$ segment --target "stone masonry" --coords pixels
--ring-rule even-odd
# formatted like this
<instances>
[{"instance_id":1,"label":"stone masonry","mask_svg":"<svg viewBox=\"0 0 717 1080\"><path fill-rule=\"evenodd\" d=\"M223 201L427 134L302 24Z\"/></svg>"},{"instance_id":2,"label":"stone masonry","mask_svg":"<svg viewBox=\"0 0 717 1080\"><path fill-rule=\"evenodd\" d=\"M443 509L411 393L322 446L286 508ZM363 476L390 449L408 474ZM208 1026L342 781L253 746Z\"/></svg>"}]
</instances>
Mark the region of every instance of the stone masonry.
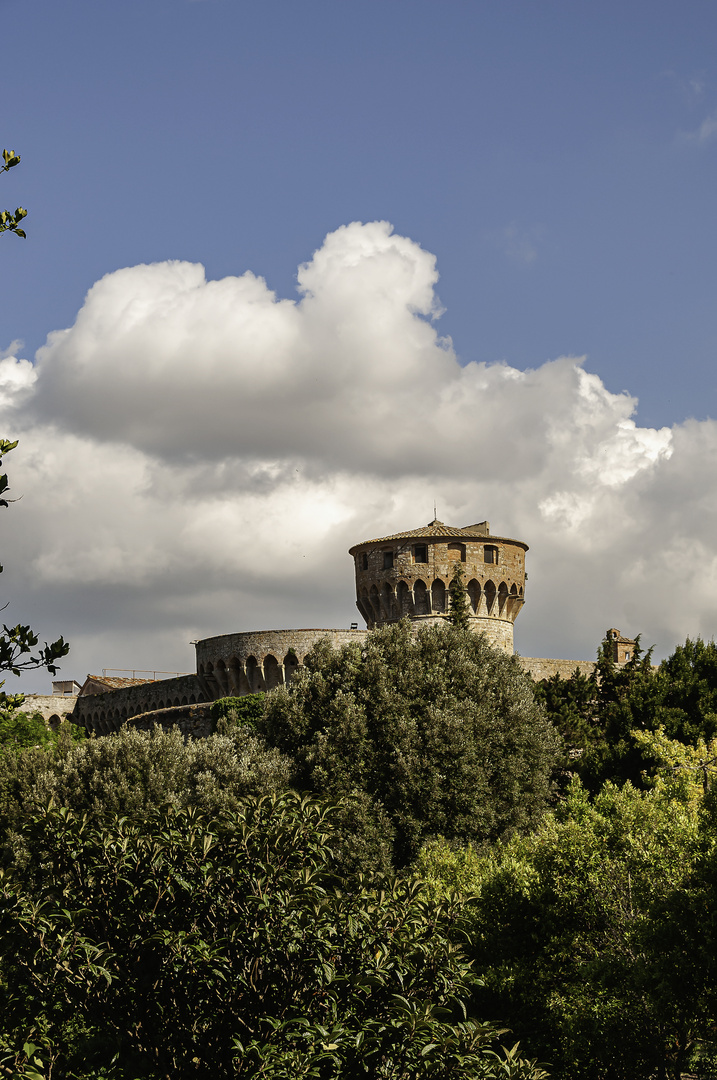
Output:
<instances>
[{"instance_id":1,"label":"stone masonry","mask_svg":"<svg viewBox=\"0 0 717 1080\"><path fill-rule=\"evenodd\" d=\"M435 519L424 527L357 544L349 550L355 563L357 607L370 629L408 617L415 626L445 622L449 614L448 588L457 565L462 568L469 606L469 624L472 631L485 634L492 645L513 654L513 625L524 603L526 544L522 541L491 535L488 521L463 527L449 526Z\"/></svg>"}]
</instances>

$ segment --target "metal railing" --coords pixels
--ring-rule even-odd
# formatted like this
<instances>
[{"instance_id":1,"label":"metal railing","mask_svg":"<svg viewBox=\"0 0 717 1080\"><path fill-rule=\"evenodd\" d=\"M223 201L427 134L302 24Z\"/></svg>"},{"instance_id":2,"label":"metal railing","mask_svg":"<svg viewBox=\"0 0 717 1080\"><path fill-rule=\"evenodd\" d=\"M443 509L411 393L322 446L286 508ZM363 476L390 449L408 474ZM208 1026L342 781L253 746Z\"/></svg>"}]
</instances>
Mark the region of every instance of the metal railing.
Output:
<instances>
[{"instance_id":1,"label":"metal railing","mask_svg":"<svg viewBox=\"0 0 717 1080\"><path fill-rule=\"evenodd\" d=\"M112 673L118 674L119 673L132 678L139 678L146 675L151 675L153 680L157 680L157 676L165 675L172 677L179 677L194 673L180 672L154 671L135 669L114 669L102 668L103 677L112 677Z\"/></svg>"}]
</instances>

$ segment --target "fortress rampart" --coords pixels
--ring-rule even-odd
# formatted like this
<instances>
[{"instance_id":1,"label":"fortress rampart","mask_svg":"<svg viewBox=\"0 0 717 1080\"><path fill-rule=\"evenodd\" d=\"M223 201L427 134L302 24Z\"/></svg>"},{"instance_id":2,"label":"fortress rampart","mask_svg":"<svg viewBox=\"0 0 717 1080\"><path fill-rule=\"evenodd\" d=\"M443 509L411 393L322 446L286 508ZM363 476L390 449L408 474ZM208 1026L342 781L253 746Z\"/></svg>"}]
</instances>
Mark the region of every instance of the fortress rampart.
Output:
<instances>
[{"instance_id":1,"label":"fortress rampart","mask_svg":"<svg viewBox=\"0 0 717 1080\"><path fill-rule=\"evenodd\" d=\"M525 600L525 542L491 535L488 521L465 527L449 526L435 519L425 527L359 543L350 549L355 565L357 606L369 629L307 629L252 631L214 636L196 641L196 673L161 680L117 679L89 676L78 697L28 695L27 706L53 724L66 715L90 732L105 734L118 730L127 720L139 727L178 725L184 734L198 737L210 733L209 703L220 698L263 692L287 685L315 643L325 637L334 648L353 642L362 643L369 631L407 617L416 629L423 625L446 624L449 614L449 586L459 565L469 605L469 626L473 632L485 634L491 644L513 654L513 625ZM537 681L555 676L568 679L576 669L589 676L594 662L518 657L521 667ZM634 642L615 629L608 631L616 663L629 662Z\"/></svg>"},{"instance_id":2,"label":"fortress rampart","mask_svg":"<svg viewBox=\"0 0 717 1080\"><path fill-rule=\"evenodd\" d=\"M123 723L142 714L172 707L182 707L213 700L195 674L169 679L152 681L102 693L80 695L74 699L75 707L71 717L74 723L84 726L87 731L104 734L119 730Z\"/></svg>"},{"instance_id":3,"label":"fortress rampart","mask_svg":"<svg viewBox=\"0 0 717 1080\"><path fill-rule=\"evenodd\" d=\"M334 648L353 641L364 641L365 631L358 630L315 629L277 630L228 634L201 640L196 643L197 674L208 696L213 699L226 696L235 696L266 691L286 684L315 642L321 638L328 638Z\"/></svg>"}]
</instances>

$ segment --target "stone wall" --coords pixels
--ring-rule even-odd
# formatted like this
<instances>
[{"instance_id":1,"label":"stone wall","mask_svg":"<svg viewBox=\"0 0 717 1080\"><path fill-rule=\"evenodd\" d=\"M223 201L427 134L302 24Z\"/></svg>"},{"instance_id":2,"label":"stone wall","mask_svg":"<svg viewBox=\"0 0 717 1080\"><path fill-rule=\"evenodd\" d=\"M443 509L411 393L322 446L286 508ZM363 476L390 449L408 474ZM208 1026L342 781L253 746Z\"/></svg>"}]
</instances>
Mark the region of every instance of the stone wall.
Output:
<instances>
[{"instance_id":1,"label":"stone wall","mask_svg":"<svg viewBox=\"0 0 717 1080\"><path fill-rule=\"evenodd\" d=\"M287 683L314 644L326 637L335 648L350 642L364 642L366 630L310 629L296 630L277 630L229 634L201 640L196 645L196 657L197 671L208 696L214 699L226 696L237 696L269 690Z\"/></svg>"},{"instance_id":2,"label":"stone wall","mask_svg":"<svg viewBox=\"0 0 717 1080\"><path fill-rule=\"evenodd\" d=\"M569 679L577 669L585 676L591 675L595 666L595 661L581 661L560 659L534 658L518 656L518 660L525 671L531 675L535 681L552 678L556 674L562 679Z\"/></svg>"},{"instance_id":3,"label":"stone wall","mask_svg":"<svg viewBox=\"0 0 717 1080\"><path fill-rule=\"evenodd\" d=\"M176 726L185 737L206 738L212 733L212 723L210 715L212 702L161 709L141 714L131 718L131 726L143 730L152 730L157 723L164 728L169 729Z\"/></svg>"},{"instance_id":4,"label":"stone wall","mask_svg":"<svg viewBox=\"0 0 717 1080\"><path fill-rule=\"evenodd\" d=\"M45 695L27 694L20 710L29 715L40 714L53 727L59 724L64 717L72 714L78 699L75 695L65 695L59 694Z\"/></svg>"},{"instance_id":5,"label":"stone wall","mask_svg":"<svg viewBox=\"0 0 717 1080\"><path fill-rule=\"evenodd\" d=\"M74 697L29 695L26 699L25 711L39 711L47 720L69 714L72 721L97 734L106 734L117 730L127 721L140 728L151 728L156 722L168 727L176 724L185 735L204 737L210 733L209 706L216 699L265 691L286 684L317 640L327 638L334 648L350 642L363 642L368 632L363 630L302 629L250 632L216 636L196 642L198 674L145 683L104 693ZM537 681L557 675L567 680L577 668L585 675L591 675L595 662L542 658L518 657L521 667ZM512 624L496 618L484 629L490 643L507 651L512 651ZM425 622L443 621L430 616Z\"/></svg>"},{"instance_id":6,"label":"stone wall","mask_svg":"<svg viewBox=\"0 0 717 1080\"><path fill-rule=\"evenodd\" d=\"M90 732L104 734L118 730L124 722L142 714L171 707L187 706L213 700L212 695L208 694L203 682L197 675L184 675L176 678L149 682L99 694L77 696L72 720Z\"/></svg>"}]
</instances>

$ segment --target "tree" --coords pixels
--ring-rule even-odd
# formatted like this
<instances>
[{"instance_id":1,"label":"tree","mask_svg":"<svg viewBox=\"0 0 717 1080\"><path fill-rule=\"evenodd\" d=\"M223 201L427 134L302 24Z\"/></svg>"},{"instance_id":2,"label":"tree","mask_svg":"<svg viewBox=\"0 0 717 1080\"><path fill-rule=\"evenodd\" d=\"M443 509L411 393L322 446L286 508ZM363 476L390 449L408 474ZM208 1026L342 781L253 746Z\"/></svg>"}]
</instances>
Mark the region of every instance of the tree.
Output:
<instances>
[{"instance_id":1,"label":"tree","mask_svg":"<svg viewBox=\"0 0 717 1080\"><path fill-rule=\"evenodd\" d=\"M6 210L0 211L0 232L9 231L13 232L18 236L25 238L26 234L23 229L19 227L20 223L27 215L27 211L20 206L13 212ZM4 149L2 153L4 164L0 169L0 172L7 172L12 168L18 165L21 158L12 151Z\"/></svg>"},{"instance_id":2,"label":"tree","mask_svg":"<svg viewBox=\"0 0 717 1080\"><path fill-rule=\"evenodd\" d=\"M327 640L318 642L288 686L268 694L259 732L294 760L295 786L333 799L354 798L357 838L369 833L390 850L395 867L410 863L427 837L435 835L484 843L532 828L544 812L551 790L551 773L560 741L534 697L532 684L515 659L491 647L482 636L454 626L424 627L414 636L407 620L371 632L362 645L352 643L334 651ZM349 857L358 840L347 839Z\"/></svg>"},{"instance_id":3,"label":"tree","mask_svg":"<svg viewBox=\"0 0 717 1080\"><path fill-rule=\"evenodd\" d=\"M633 736L633 730L653 730L658 724L663 695L662 683L651 661L652 650L642 651L639 635L629 662L623 665L614 663L611 639L606 635L598 650L597 659L591 675L585 676L577 669L569 679L563 680L556 676L537 685L536 696L545 706L549 716L564 738L568 753L563 762L564 769L578 774L590 791L597 792L608 779L619 784L629 780L637 787L643 786L643 775L652 764Z\"/></svg>"},{"instance_id":4,"label":"tree","mask_svg":"<svg viewBox=\"0 0 717 1080\"><path fill-rule=\"evenodd\" d=\"M465 630L469 629L469 607L467 594L465 586L465 576L461 562L456 562L448 589L449 597L449 609L448 620L452 625Z\"/></svg>"},{"instance_id":5,"label":"tree","mask_svg":"<svg viewBox=\"0 0 717 1080\"><path fill-rule=\"evenodd\" d=\"M56 807L39 812L23 824L21 840L34 855L31 865L20 860L0 877L0 1043L10 1075L30 1078L26 1060L34 1054L41 1075L159 1080L166 1077L344 1080L369 1076L377 1080L537 1080L546 1074L514 1050L499 1049L500 1030L468 1015L473 973L449 932L459 916L455 905L430 902L415 883L361 880L344 887L333 874L331 809L291 793L275 799L248 800L237 812L214 819L195 810L158 809L142 824L118 816L102 823Z\"/></svg>"},{"instance_id":6,"label":"tree","mask_svg":"<svg viewBox=\"0 0 717 1080\"><path fill-rule=\"evenodd\" d=\"M38 645L39 639L28 625L19 624L13 627L3 625L3 631L0 635L0 670L19 676L22 670L31 670L44 667L53 675L57 670L57 661L69 653L69 644L61 637L51 644L46 643L33 655L33 651ZM9 501L6 497L9 487L7 474L1 474L0 479L0 507L8 508ZM7 696L4 692L0 692L0 706L14 707L20 705L24 699L22 695ZM0 438L0 468L2 464L2 458L18 445L17 440L13 442ZM0 681L0 687L4 686L4 681ZM0 573L4 569L0 565Z\"/></svg>"},{"instance_id":7,"label":"tree","mask_svg":"<svg viewBox=\"0 0 717 1080\"><path fill-rule=\"evenodd\" d=\"M520 1038L527 1052L550 1060L554 1076L563 1080L679 1080L691 1065L700 1042L714 1045L713 1006L708 1004L706 970L714 968L714 939L706 947L697 943L715 909L708 903L692 903L690 878L699 862L699 813L686 787L684 800L662 783L648 793L607 783L593 801L577 780L560 806L532 834L485 853L433 844L422 851L419 866L435 896L456 887L470 899L469 950L484 985L476 991L477 1010L502 1017Z\"/></svg>"},{"instance_id":8,"label":"tree","mask_svg":"<svg viewBox=\"0 0 717 1080\"><path fill-rule=\"evenodd\" d=\"M717 735L717 645L689 639L655 669L652 664L652 650L642 651L638 638L630 661L622 666L614 663L611 641L607 636L601 644L592 674L584 677L578 670L567 680L554 677L536 685L536 696L545 706L549 716L565 740L568 756L563 763L565 770L576 772L591 791L596 792L607 779L619 783L629 780L636 787L648 786L656 763L650 756L648 744L638 738L636 733L655 733L662 727L666 738L676 740L687 746L697 747L701 739L707 743Z\"/></svg>"}]
</instances>

